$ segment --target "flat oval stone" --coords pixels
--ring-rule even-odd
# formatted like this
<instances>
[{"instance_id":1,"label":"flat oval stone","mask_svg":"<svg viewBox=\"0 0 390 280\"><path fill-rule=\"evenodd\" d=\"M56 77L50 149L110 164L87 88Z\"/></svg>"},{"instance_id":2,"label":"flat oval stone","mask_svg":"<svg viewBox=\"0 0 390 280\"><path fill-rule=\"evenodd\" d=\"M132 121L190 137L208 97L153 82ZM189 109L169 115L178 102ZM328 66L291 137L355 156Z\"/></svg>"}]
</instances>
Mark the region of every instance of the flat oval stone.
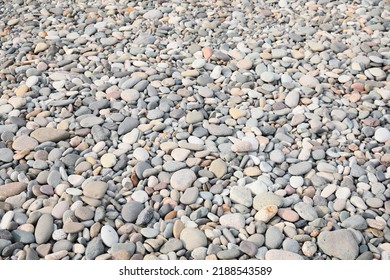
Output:
<instances>
[{"instance_id":1,"label":"flat oval stone","mask_svg":"<svg viewBox=\"0 0 390 280\"><path fill-rule=\"evenodd\" d=\"M39 219L35 228L35 234L34 232L36 243L39 244L43 244L49 241L52 234L54 230L54 223L53 217L49 214L43 214Z\"/></svg>"},{"instance_id":2,"label":"flat oval stone","mask_svg":"<svg viewBox=\"0 0 390 280\"><path fill-rule=\"evenodd\" d=\"M114 228L109 225L106 225L102 227L101 232L101 237L103 242L107 247L111 247L114 243L118 243L119 239L118 235Z\"/></svg>"}]
</instances>

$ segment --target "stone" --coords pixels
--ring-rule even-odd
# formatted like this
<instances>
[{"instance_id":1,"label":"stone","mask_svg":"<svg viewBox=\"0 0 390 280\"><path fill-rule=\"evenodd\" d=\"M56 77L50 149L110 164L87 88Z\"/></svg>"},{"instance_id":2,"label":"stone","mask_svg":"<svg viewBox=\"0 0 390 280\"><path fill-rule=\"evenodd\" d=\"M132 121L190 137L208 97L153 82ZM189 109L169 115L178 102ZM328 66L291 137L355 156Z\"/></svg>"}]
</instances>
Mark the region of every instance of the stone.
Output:
<instances>
[{"instance_id":1,"label":"stone","mask_svg":"<svg viewBox=\"0 0 390 280\"><path fill-rule=\"evenodd\" d=\"M117 233L114 228L109 225L104 225L101 229L101 237L102 241L107 247L111 247L114 243L118 243L119 239L119 237Z\"/></svg>"},{"instance_id":2,"label":"stone","mask_svg":"<svg viewBox=\"0 0 390 280\"><path fill-rule=\"evenodd\" d=\"M219 220L220 224L225 227L232 228L239 230L245 227L245 220L244 216L238 213L233 213L235 214L226 214L221 216Z\"/></svg>"},{"instance_id":3,"label":"stone","mask_svg":"<svg viewBox=\"0 0 390 280\"><path fill-rule=\"evenodd\" d=\"M163 245L160 249L160 252L163 254L167 254L170 252L175 252L181 250L183 247L183 243L181 240L173 238L171 238L165 243Z\"/></svg>"},{"instance_id":4,"label":"stone","mask_svg":"<svg viewBox=\"0 0 390 280\"><path fill-rule=\"evenodd\" d=\"M314 208L310 205L306 203L302 202L299 202L294 205L294 209L298 214L301 218L307 221L313 221L318 218L318 215Z\"/></svg>"},{"instance_id":5,"label":"stone","mask_svg":"<svg viewBox=\"0 0 390 280\"><path fill-rule=\"evenodd\" d=\"M104 253L104 246L101 238L99 237L95 237L89 242L88 242L85 253L85 256L87 260L94 260L100 255Z\"/></svg>"},{"instance_id":6,"label":"stone","mask_svg":"<svg viewBox=\"0 0 390 280\"><path fill-rule=\"evenodd\" d=\"M283 241L284 237L280 229L274 226L270 226L267 230L265 236L265 244L267 248L272 249L276 249L280 247Z\"/></svg>"},{"instance_id":7,"label":"stone","mask_svg":"<svg viewBox=\"0 0 390 280\"><path fill-rule=\"evenodd\" d=\"M227 172L227 166L226 162L219 158L219 159L214 160L210 165L209 170L218 178L222 178Z\"/></svg>"},{"instance_id":8,"label":"stone","mask_svg":"<svg viewBox=\"0 0 390 280\"><path fill-rule=\"evenodd\" d=\"M63 130L52 128L46 127L42 127L44 128L39 128L35 130L31 133L31 137L35 139L40 143L48 142L49 141L54 142L58 142L69 138L69 132Z\"/></svg>"},{"instance_id":9,"label":"stone","mask_svg":"<svg viewBox=\"0 0 390 280\"><path fill-rule=\"evenodd\" d=\"M251 207L252 205L252 195L250 189L244 186L234 186L230 191L230 197L231 201L238 204L243 205L247 207Z\"/></svg>"},{"instance_id":10,"label":"stone","mask_svg":"<svg viewBox=\"0 0 390 280\"><path fill-rule=\"evenodd\" d=\"M319 86L319 81L314 77L309 75L303 75L299 80L299 82L302 86L310 88L315 88L318 84Z\"/></svg>"},{"instance_id":11,"label":"stone","mask_svg":"<svg viewBox=\"0 0 390 280\"><path fill-rule=\"evenodd\" d=\"M34 237L35 235L35 240L37 244L43 244L49 241L54 230L54 222L53 217L49 214L43 214L39 219L35 228Z\"/></svg>"},{"instance_id":12,"label":"stone","mask_svg":"<svg viewBox=\"0 0 390 280\"><path fill-rule=\"evenodd\" d=\"M312 170L312 164L309 162L298 162L300 163L293 164L288 168L288 172L292 175L296 176L303 175L307 173L311 170Z\"/></svg>"},{"instance_id":13,"label":"stone","mask_svg":"<svg viewBox=\"0 0 390 280\"><path fill-rule=\"evenodd\" d=\"M202 113L203 112L197 111L190 111L186 116L186 122L189 124L194 124L203 121L204 117Z\"/></svg>"},{"instance_id":14,"label":"stone","mask_svg":"<svg viewBox=\"0 0 390 280\"><path fill-rule=\"evenodd\" d=\"M101 158L101 163L103 167L108 168L112 167L116 164L117 160L116 156L114 154L110 153L105 153Z\"/></svg>"},{"instance_id":15,"label":"stone","mask_svg":"<svg viewBox=\"0 0 390 280\"><path fill-rule=\"evenodd\" d=\"M338 258L342 260L355 260L359 253L359 245L352 232L346 229L339 229L341 230L329 231L324 231L320 233L317 239L318 244L319 248L326 254Z\"/></svg>"},{"instance_id":16,"label":"stone","mask_svg":"<svg viewBox=\"0 0 390 280\"><path fill-rule=\"evenodd\" d=\"M271 205L275 205L276 207L280 207L283 205L283 201L281 197L270 192L265 192L267 193L262 193L258 194L254 197L253 204L253 208L259 211L260 210L265 207Z\"/></svg>"},{"instance_id":17,"label":"stone","mask_svg":"<svg viewBox=\"0 0 390 280\"><path fill-rule=\"evenodd\" d=\"M37 54L46 50L50 47L49 46L47 43L43 42L38 42L40 43L37 43L34 49L34 54Z\"/></svg>"},{"instance_id":18,"label":"stone","mask_svg":"<svg viewBox=\"0 0 390 280\"><path fill-rule=\"evenodd\" d=\"M14 153L10 149L6 148L0 148L0 161L8 163L8 162L12 162L13 161L13 157Z\"/></svg>"},{"instance_id":19,"label":"stone","mask_svg":"<svg viewBox=\"0 0 390 280\"><path fill-rule=\"evenodd\" d=\"M256 255L258 248L258 246L253 242L245 240L241 241L239 248L242 252L246 254L250 257L254 257Z\"/></svg>"},{"instance_id":20,"label":"stone","mask_svg":"<svg viewBox=\"0 0 390 280\"><path fill-rule=\"evenodd\" d=\"M192 204L196 202L199 194L199 191L197 187L190 187L186 189L183 194L180 198L180 202L186 205L188 205Z\"/></svg>"},{"instance_id":21,"label":"stone","mask_svg":"<svg viewBox=\"0 0 390 280\"><path fill-rule=\"evenodd\" d=\"M202 231L198 229L190 228L185 228L181 231L180 235L180 239L182 242L186 250L191 251L197 248L202 247L206 247L207 245L207 239L203 231Z\"/></svg>"},{"instance_id":22,"label":"stone","mask_svg":"<svg viewBox=\"0 0 390 280\"><path fill-rule=\"evenodd\" d=\"M295 108L299 103L300 97L300 95L298 91L290 91L286 96L286 97L284 101L287 106L291 108Z\"/></svg>"},{"instance_id":23,"label":"stone","mask_svg":"<svg viewBox=\"0 0 390 280\"><path fill-rule=\"evenodd\" d=\"M84 186L83 190L83 194L88 197L96 199L100 199L103 198L108 188L108 184L106 182L100 181L90 181Z\"/></svg>"},{"instance_id":24,"label":"stone","mask_svg":"<svg viewBox=\"0 0 390 280\"><path fill-rule=\"evenodd\" d=\"M367 228L368 226L366 221L363 217L359 215L355 215L355 216L348 217L348 218L344 220L341 224L342 227L347 228L352 228L358 230L363 230Z\"/></svg>"},{"instance_id":25,"label":"stone","mask_svg":"<svg viewBox=\"0 0 390 280\"><path fill-rule=\"evenodd\" d=\"M190 169L182 169L173 173L170 179L170 183L173 188L179 191L184 191L192 185L193 183L197 178L195 173Z\"/></svg>"},{"instance_id":26,"label":"stone","mask_svg":"<svg viewBox=\"0 0 390 280\"><path fill-rule=\"evenodd\" d=\"M17 151L21 151L26 149L29 150L34 150L37 145L38 147L38 141L31 137L26 135L21 135L15 139L12 145L12 148Z\"/></svg>"},{"instance_id":27,"label":"stone","mask_svg":"<svg viewBox=\"0 0 390 280\"><path fill-rule=\"evenodd\" d=\"M133 223L137 220L137 218L141 211L145 208L143 204L139 202L135 201L130 201L122 207L121 214L122 217L126 222Z\"/></svg>"},{"instance_id":28,"label":"stone","mask_svg":"<svg viewBox=\"0 0 390 280\"><path fill-rule=\"evenodd\" d=\"M285 220L289 222L295 222L299 220L299 215L293 210L289 208L279 208L278 211L278 216Z\"/></svg>"},{"instance_id":29,"label":"stone","mask_svg":"<svg viewBox=\"0 0 390 280\"><path fill-rule=\"evenodd\" d=\"M387 129L382 127L378 127L380 128L376 129L374 137L375 140L381 143L388 142L386 141L390 140L390 131Z\"/></svg>"},{"instance_id":30,"label":"stone","mask_svg":"<svg viewBox=\"0 0 390 280\"><path fill-rule=\"evenodd\" d=\"M255 216L255 220L260 221L267 223L276 215L278 211L278 207L274 205L269 205L264 207L257 212Z\"/></svg>"},{"instance_id":31,"label":"stone","mask_svg":"<svg viewBox=\"0 0 390 280\"><path fill-rule=\"evenodd\" d=\"M6 198L17 195L26 190L27 188L27 184L23 182L12 182L14 183L3 184L5 185L0 185L0 197L4 197Z\"/></svg>"},{"instance_id":32,"label":"stone","mask_svg":"<svg viewBox=\"0 0 390 280\"><path fill-rule=\"evenodd\" d=\"M274 149L276 150L272 150L269 155L270 155L270 160L276 163L280 163L284 162L285 158L285 154L280 150Z\"/></svg>"}]
</instances>

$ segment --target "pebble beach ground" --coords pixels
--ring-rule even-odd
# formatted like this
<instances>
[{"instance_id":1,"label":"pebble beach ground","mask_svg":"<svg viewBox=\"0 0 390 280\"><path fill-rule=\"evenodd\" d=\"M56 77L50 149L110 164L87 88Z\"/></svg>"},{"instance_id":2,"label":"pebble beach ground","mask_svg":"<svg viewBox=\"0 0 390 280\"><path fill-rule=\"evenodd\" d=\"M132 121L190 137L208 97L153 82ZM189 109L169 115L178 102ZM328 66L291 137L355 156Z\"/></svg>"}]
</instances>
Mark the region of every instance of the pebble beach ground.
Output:
<instances>
[{"instance_id":1,"label":"pebble beach ground","mask_svg":"<svg viewBox=\"0 0 390 280\"><path fill-rule=\"evenodd\" d=\"M64 1L14 0L0 3L0 260L105 259L170 259L257 259L261 260L314 259L390 259L390 2L386 0L336 1L249 0L167 1Z\"/></svg>"}]
</instances>

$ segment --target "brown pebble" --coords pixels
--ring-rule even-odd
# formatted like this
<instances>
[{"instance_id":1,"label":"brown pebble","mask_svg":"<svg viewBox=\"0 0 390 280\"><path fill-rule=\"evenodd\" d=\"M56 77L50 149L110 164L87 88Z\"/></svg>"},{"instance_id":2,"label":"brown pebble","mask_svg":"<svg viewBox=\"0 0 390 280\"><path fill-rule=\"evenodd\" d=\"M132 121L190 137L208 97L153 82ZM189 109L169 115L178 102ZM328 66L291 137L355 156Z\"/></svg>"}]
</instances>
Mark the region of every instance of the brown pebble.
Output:
<instances>
[{"instance_id":1,"label":"brown pebble","mask_svg":"<svg viewBox=\"0 0 390 280\"><path fill-rule=\"evenodd\" d=\"M69 222L64 224L63 229L65 232L66 233L75 233L80 232L84 229L84 225L78 222Z\"/></svg>"},{"instance_id":2,"label":"brown pebble","mask_svg":"<svg viewBox=\"0 0 390 280\"><path fill-rule=\"evenodd\" d=\"M112 259L115 260L129 260L131 256L129 251L125 250L121 250L117 251L113 253L112 254Z\"/></svg>"}]
</instances>

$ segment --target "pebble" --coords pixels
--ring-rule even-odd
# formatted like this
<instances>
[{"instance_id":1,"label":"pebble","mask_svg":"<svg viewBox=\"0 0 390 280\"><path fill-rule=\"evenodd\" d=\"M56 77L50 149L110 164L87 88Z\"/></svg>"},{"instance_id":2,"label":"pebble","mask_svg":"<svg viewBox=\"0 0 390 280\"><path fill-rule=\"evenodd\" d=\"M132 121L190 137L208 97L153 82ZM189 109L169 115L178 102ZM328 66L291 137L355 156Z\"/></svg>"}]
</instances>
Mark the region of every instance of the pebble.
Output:
<instances>
[{"instance_id":1,"label":"pebble","mask_svg":"<svg viewBox=\"0 0 390 280\"><path fill-rule=\"evenodd\" d=\"M388 141L389 139L390 141L390 131L388 129L381 127L375 131L374 139L379 142L383 143Z\"/></svg>"},{"instance_id":2,"label":"pebble","mask_svg":"<svg viewBox=\"0 0 390 280\"><path fill-rule=\"evenodd\" d=\"M331 231L322 231L318 237L318 245L321 250L326 254L337 258L343 260L352 260L356 259L359 253L359 245L354 236L352 232L346 229L342 229L329 232Z\"/></svg>"},{"instance_id":3,"label":"pebble","mask_svg":"<svg viewBox=\"0 0 390 280\"><path fill-rule=\"evenodd\" d=\"M118 243L119 239L119 237L115 229L109 225L104 225L101 229L101 238L103 243L108 247L113 247L111 246L115 243Z\"/></svg>"},{"instance_id":4,"label":"pebble","mask_svg":"<svg viewBox=\"0 0 390 280\"><path fill-rule=\"evenodd\" d=\"M136 221L138 216L143 209L144 209L144 205L142 203L135 201L130 201L122 207L121 214L123 219L127 222L132 223Z\"/></svg>"},{"instance_id":5,"label":"pebble","mask_svg":"<svg viewBox=\"0 0 390 280\"><path fill-rule=\"evenodd\" d=\"M203 231L193 228L185 228L181 231L180 236L180 241L182 241L183 245L184 246L186 250L191 251L197 248L202 247L206 247L207 245L207 239Z\"/></svg>"},{"instance_id":6,"label":"pebble","mask_svg":"<svg viewBox=\"0 0 390 280\"><path fill-rule=\"evenodd\" d=\"M314 208L310 205L304 202L298 202L298 203L294 205L294 209L298 214L301 218L307 221L313 221L318 218L318 215Z\"/></svg>"},{"instance_id":7,"label":"pebble","mask_svg":"<svg viewBox=\"0 0 390 280\"><path fill-rule=\"evenodd\" d=\"M35 130L31 133L31 137L35 139L40 143L49 142L56 142L70 138L69 137L69 132L68 132L64 130L54 129L56 128L42 127L44 128L39 128Z\"/></svg>"},{"instance_id":8,"label":"pebble","mask_svg":"<svg viewBox=\"0 0 390 280\"><path fill-rule=\"evenodd\" d=\"M264 192L266 193L261 193L256 195L253 200L253 208L259 211L260 210L265 207L271 205L273 205L277 207L281 207L283 205L283 201L281 197L273 193L269 192Z\"/></svg>"},{"instance_id":9,"label":"pebble","mask_svg":"<svg viewBox=\"0 0 390 280\"><path fill-rule=\"evenodd\" d=\"M172 187L173 188L179 191L184 191L192 185L193 183L197 178L196 174L190 169L182 169L173 173L170 179L170 183Z\"/></svg>"},{"instance_id":10,"label":"pebble","mask_svg":"<svg viewBox=\"0 0 390 280\"><path fill-rule=\"evenodd\" d=\"M235 214L226 214L221 216L219 220L219 221L221 225L222 226L230 228L234 228L238 230L245 227L245 220L244 216L238 213L233 213Z\"/></svg>"},{"instance_id":11,"label":"pebble","mask_svg":"<svg viewBox=\"0 0 390 280\"><path fill-rule=\"evenodd\" d=\"M238 204L243 205L247 207L251 207L252 205L252 194L249 188L248 188L244 186L235 186L231 189L230 193L230 197L231 201Z\"/></svg>"},{"instance_id":12,"label":"pebble","mask_svg":"<svg viewBox=\"0 0 390 280\"><path fill-rule=\"evenodd\" d=\"M227 169L227 164L221 159L215 159L210 165L209 171L210 170L217 178L221 178L227 173L228 167Z\"/></svg>"},{"instance_id":13,"label":"pebble","mask_svg":"<svg viewBox=\"0 0 390 280\"><path fill-rule=\"evenodd\" d=\"M84 186L83 190L83 194L88 197L96 199L102 199L108 188L108 187L107 183L102 181L90 181Z\"/></svg>"},{"instance_id":14,"label":"pebble","mask_svg":"<svg viewBox=\"0 0 390 280\"><path fill-rule=\"evenodd\" d=\"M37 244L43 244L49 241L50 238L54 230L54 222L53 217L49 214L43 214L39 219L35 228L34 237L35 235L35 240Z\"/></svg>"},{"instance_id":15,"label":"pebble","mask_svg":"<svg viewBox=\"0 0 390 280\"><path fill-rule=\"evenodd\" d=\"M0 185L0 197L9 197L14 196L19 194L27 189L27 184L22 182L12 182L14 183L3 184L5 185Z\"/></svg>"},{"instance_id":16,"label":"pebble","mask_svg":"<svg viewBox=\"0 0 390 280\"><path fill-rule=\"evenodd\" d=\"M298 162L300 163L292 164L288 169L289 174L296 176L303 175L307 173L311 170L312 170L312 164L309 162Z\"/></svg>"}]
</instances>

